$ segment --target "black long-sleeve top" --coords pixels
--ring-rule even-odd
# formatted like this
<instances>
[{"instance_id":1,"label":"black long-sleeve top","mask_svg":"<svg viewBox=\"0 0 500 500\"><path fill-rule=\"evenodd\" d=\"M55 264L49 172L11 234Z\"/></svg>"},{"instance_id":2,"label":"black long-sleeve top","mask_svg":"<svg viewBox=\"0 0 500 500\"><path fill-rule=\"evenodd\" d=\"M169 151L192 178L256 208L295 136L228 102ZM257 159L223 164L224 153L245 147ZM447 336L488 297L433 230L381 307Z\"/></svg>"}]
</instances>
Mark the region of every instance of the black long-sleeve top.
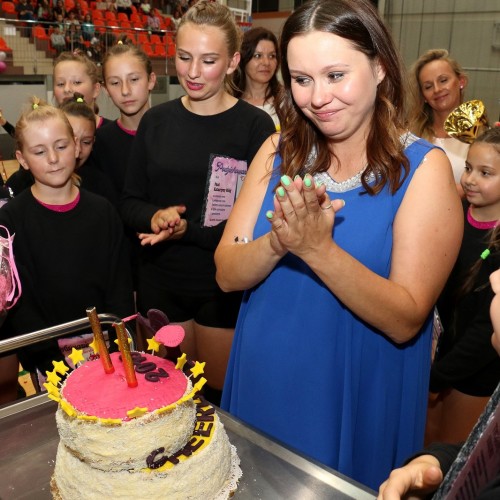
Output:
<instances>
[{"instance_id":1,"label":"black long-sleeve top","mask_svg":"<svg viewBox=\"0 0 500 500\"><path fill-rule=\"evenodd\" d=\"M8 228L11 234L15 234L13 246L14 256L22 286L22 293L18 302L8 313L5 321L0 330L0 339L31 332L81 318L86 317L86 308L95 306L98 313L112 313L122 317L128 316L134 312L134 306L130 265L126 248L123 243L122 223L116 210L106 199L82 189L78 205L68 212L57 212L40 205L33 196L30 189L26 189L0 209L0 224ZM51 359L63 359L54 340L23 349L20 354L23 366L30 371L36 366L52 370Z\"/></svg>"},{"instance_id":2,"label":"black long-sleeve top","mask_svg":"<svg viewBox=\"0 0 500 500\"><path fill-rule=\"evenodd\" d=\"M485 397L491 395L500 381L500 358L492 346L491 341L493 330L489 312L491 301L494 295L489 282L489 275L500 266L500 255L492 252L482 263L472 291L457 300L455 295L463 282L463 277L488 246L488 230L475 227L468 221L466 215L463 240L457 261L438 303L438 309L440 313L444 329L439 345L437 355L431 369L430 392L439 392L450 387L468 395ZM468 207L464 204L465 214Z\"/></svg>"},{"instance_id":3,"label":"black long-sleeve top","mask_svg":"<svg viewBox=\"0 0 500 500\"><path fill-rule=\"evenodd\" d=\"M214 252L223 232L225 221L213 227L203 227L203 212L211 155L221 155L246 162L248 166L262 144L275 130L272 120L267 113L241 100L228 110L215 115L201 116L188 111L183 105L180 98L154 107L143 116L132 146L122 202L121 211L124 222L138 232L151 233L151 217L160 209L177 205L184 205L188 208L183 216L187 221L187 229L182 239L163 242L154 246L142 248L140 272L145 279L161 284L169 291L185 292L191 295L211 293L216 289L215 275Z\"/></svg>"}]
</instances>

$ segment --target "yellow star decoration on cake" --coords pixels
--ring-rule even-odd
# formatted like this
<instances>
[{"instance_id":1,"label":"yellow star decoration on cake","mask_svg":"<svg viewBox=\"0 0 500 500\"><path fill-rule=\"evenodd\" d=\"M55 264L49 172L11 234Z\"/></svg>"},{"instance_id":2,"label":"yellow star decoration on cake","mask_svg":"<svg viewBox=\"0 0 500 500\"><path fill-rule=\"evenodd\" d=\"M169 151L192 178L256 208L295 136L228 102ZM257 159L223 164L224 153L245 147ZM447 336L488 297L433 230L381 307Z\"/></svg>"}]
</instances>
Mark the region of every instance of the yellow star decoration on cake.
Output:
<instances>
[{"instance_id":1,"label":"yellow star decoration on cake","mask_svg":"<svg viewBox=\"0 0 500 500\"><path fill-rule=\"evenodd\" d=\"M52 363L54 367L54 371L59 373L62 375L69 371L69 367L65 365L66 364L62 361L52 361Z\"/></svg>"},{"instance_id":2,"label":"yellow star decoration on cake","mask_svg":"<svg viewBox=\"0 0 500 500\"><path fill-rule=\"evenodd\" d=\"M183 353L177 360L177 362L175 368L181 371L187 361L187 358L186 353Z\"/></svg>"},{"instance_id":3,"label":"yellow star decoration on cake","mask_svg":"<svg viewBox=\"0 0 500 500\"><path fill-rule=\"evenodd\" d=\"M106 418L102 418L98 420L105 425L121 425L122 423L121 419Z\"/></svg>"},{"instance_id":4,"label":"yellow star decoration on cake","mask_svg":"<svg viewBox=\"0 0 500 500\"><path fill-rule=\"evenodd\" d=\"M197 361L196 360L194 367L193 366L190 370L193 375L194 378L197 378L199 376L204 373L205 362L201 363Z\"/></svg>"},{"instance_id":5,"label":"yellow star decoration on cake","mask_svg":"<svg viewBox=\"0 0 500 500\"><path fill-rule=\"evenodd\" d=\"M146 413L147 413L148 409L147 407L136 407L132 410L127 411L127 415L131 418L136 418L142 416Z\"/></svg>"},{"instance_id":6,"label":"yellow star decoration on cake","mask_svg":"<svg viewBox=\"0 0 500 500\"><path fill-rule=\"evenodd\" d=\"M154 336L153 338L148 338L147 341L148 346L148 350L151 350L155 352L158 352L161 344L155 340Z\"/></svg>"},{"instance_id":7,"label":"yellow star decoration on cake","mask_svg":"<svg viewBox=\"0 0 500 500\"><path fill-rule=\"evenodd\" d=\"M61 377L59 377L55 371L50 371L52 372L46 371L47 379L47 381L54 385L55 386L61 381Z\"/></svg>"},{"instance_id":8,"label":"yellow star decoration on cake","mask_svg":"<svg viewBox=\"0 0 500 500\"><path fill-rule=\"evenodd\" d=\"M43 385L46 389L48 393L57 396L59 396L59 389L49 381L44 383L43 384Z\"/></svg>"},{"instance_id":9,"label":"yellow star decoration on cake","mask_svg":"<svg viewBox=\"0 0 500 500\"><path fill-rule=\"evenodd\" d=\"M60 403L60 405L63 410L69 417L74 416L76 412L75 411L73 407L70 404L63 400L61 400Z\"/></svg>"},{"instance_id":10,"label":"yellow star decoration on cake","mask_svg":"<svg viewBox=\"0 0 500 500\"><path fill-rule=\"evenodd\" d=\"M194 390L197 392L201 391L202 387L204 386L207 381L203 376L194 386Z\"/></svg>"},{"instance_id":11,"label":"yellow star decoration on cake","mask_svg":"<svg viewBox=\"0 0 500 500\"><path fill-rule=\"evenodd\" d=\"M88 345L91 347L95 354L99 354L96 340L94 337L93 341Z\"/></svg>"},{"instance_id":12,"label":"yellow star decoration on cake","mask_svg":"<svg viewBox=\"0 0 500 500\"><path fill-rule=\"evenodd\" d=\"M120 345L120 343L118 338L114 340L114 343L118 345L119 347ZM127 338L128 344L131 344L132 340L131 338Z\"/></svg>"},{"instance_id":13,"label":"yellow star decoration on cake","mask_svg":"<svg viewBox=\"0 0 500 500\"><path fill-rule=\"evenodd\" d=\"M76 368L78 362L80 362L84 361L83 350L81 349L75 349L73 346L71 354L68 357L70 358Z\"/></svg>"}]
</instances>

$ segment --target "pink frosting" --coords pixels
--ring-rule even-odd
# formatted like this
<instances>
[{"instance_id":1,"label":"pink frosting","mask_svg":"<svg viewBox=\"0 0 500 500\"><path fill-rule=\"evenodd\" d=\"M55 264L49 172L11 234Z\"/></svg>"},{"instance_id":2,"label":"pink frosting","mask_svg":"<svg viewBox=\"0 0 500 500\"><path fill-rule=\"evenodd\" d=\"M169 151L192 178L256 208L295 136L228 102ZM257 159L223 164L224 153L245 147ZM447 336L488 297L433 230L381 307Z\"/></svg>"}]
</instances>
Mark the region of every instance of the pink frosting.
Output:
<instances>
[{"instance_id":1,"label":"pink frosting","mask_svg":"<svg viewBox=\"0 0 500 500\"><path fill-rule=\"evenodd\" d=\"M179 325L167 325L162 327L155 333L154 337L156 341L168 347L175 347L181 344L185 336L185 332L183 328Z\"/></svg>"},{"instance_id":2,"label":"pink frosting","mask_svg":"<svg viewBox=\"0 0 500 500\"><path fill-rule=\"evenodd\" d=\"M158 382L152 382L145 379L145 374L135 372L138 384L137 388L128 388L123 365L119 358L121 354L117 352L110 355L115 371L111 374L107 375L104 371L101 360L88 361L76 369L68 376L61 392L64 398L78 411L91 416L128 420L127 412L137 407L146 408L150 412L178 401L185 393L187 386L187 380L182 371L175 369L175 365L170 361L144 353L140 354L147 359L143 362L154 362L157 367L155 371L162 367L168 374L168 378L159 378Z\"/></svg>"}]
</instances>

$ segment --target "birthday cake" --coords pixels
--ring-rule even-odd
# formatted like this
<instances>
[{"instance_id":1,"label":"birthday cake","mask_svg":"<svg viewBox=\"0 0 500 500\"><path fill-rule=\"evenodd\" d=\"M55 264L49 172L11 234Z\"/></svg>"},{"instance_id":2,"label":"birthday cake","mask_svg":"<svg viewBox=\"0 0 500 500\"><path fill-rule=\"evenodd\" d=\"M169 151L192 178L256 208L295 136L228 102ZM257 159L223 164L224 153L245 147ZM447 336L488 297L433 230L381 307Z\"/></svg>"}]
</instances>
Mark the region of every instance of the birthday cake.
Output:
<instances>
[{"instance_id":1,"label":"birthday cake","mask_svg":"<svg viewBox=\"0 0 500 500\"><path fill-rule=\"evenodd\" d=\"M173 361L150 354L126 351L123 339L120 343L120 353L106 353L106 363L101 359L76 364L77 368L70 372L63 362L54 362L54 371L49 373L46 386L50 397L60 403L55 417L60 437L51 489L55 499L106 499L115 498L136 500L140 498L199 499L211 499L228 498L234 491L241 473L235 448L230 444L223 425L214 409L199 393L205 381L202 376L204 363L188 363L184 354ZM178 336L178 327L171 325L158 331L150 345L157 348L167 336Z\"/></svg>"}]
</instances>

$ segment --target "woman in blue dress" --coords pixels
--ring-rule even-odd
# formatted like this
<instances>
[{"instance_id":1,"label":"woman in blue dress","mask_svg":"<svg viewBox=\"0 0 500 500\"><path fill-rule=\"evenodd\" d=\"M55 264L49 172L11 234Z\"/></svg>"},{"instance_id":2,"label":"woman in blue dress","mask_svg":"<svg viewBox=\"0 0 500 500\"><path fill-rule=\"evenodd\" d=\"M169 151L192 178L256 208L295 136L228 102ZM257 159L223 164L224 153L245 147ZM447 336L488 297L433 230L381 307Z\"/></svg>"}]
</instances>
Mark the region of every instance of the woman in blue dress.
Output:
<instances>
[{"instance_id":1,"label":"woman in blue dress","mask_svg":"<svg viewBox=\"0 0 500 500\"><path fill-rule=\"evenodd\" d=\"M422 446L429 376L433 306L455 262L463 229L460 202L454 184L450 163L442 151L404 131L404 88L403 67L387 29L370 2L363 0L312 0L295 11L284 24L281 41L282 71L285 89L277 110L282 124L281 135L271 137L257 154L229 219L215 256L218 282L223 290L247 290L240 310L221 406L237 417L295 449L372 488L377 488L393 467Z\"/></svg>"}]
</instances>

